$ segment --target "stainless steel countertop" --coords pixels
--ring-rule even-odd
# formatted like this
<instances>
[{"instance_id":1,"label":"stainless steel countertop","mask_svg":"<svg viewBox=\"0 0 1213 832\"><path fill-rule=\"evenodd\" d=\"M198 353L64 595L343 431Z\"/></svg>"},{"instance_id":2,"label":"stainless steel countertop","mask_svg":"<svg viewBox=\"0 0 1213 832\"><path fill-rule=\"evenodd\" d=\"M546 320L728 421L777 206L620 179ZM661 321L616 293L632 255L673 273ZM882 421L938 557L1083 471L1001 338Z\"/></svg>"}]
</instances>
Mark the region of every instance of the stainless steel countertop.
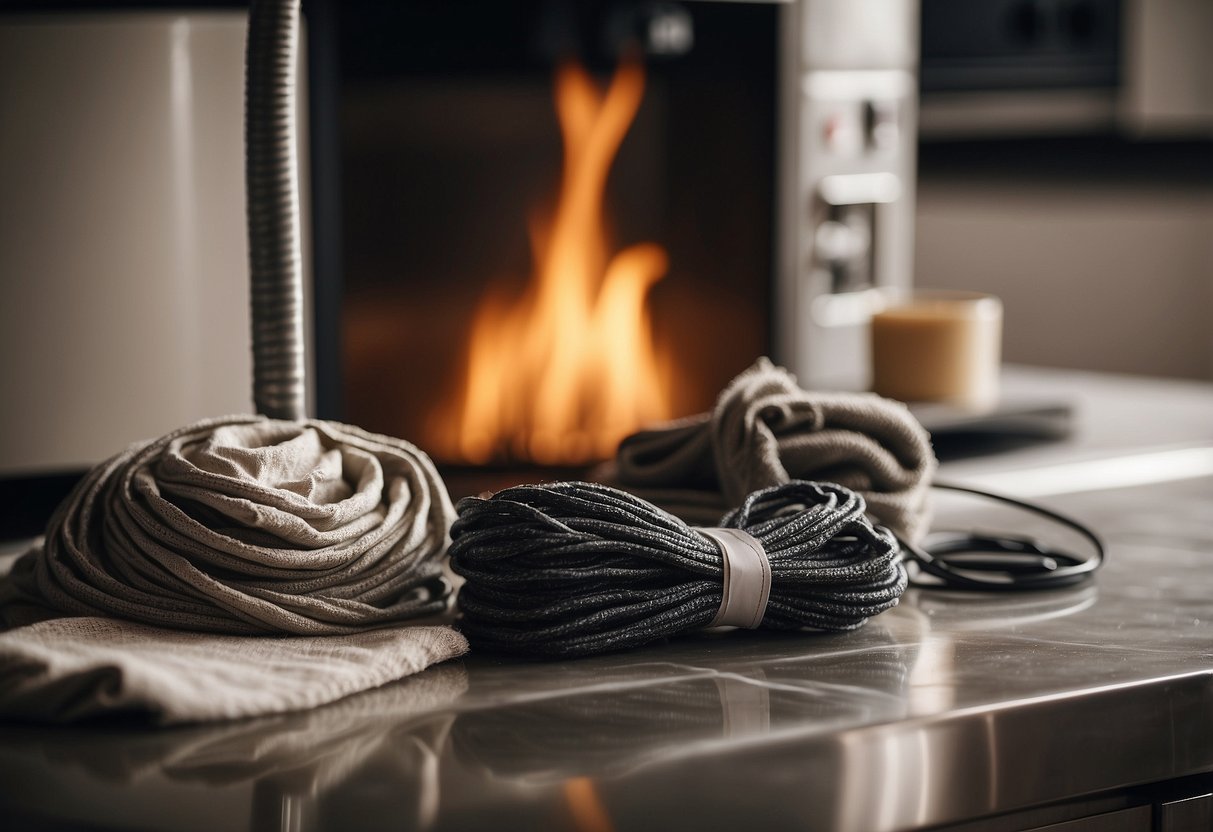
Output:
<instances>
[{"instance_id":1,"label":"stainless steel countertop","mask_svg":"<svg viewBox=\"0 0 1213 832\"><path fill-rule=\"evenodd\" d=\"M1213 479L1197 465L1142 477L1140 461L1165 452L1213 448L1213 386L1012 370L1007 387L1074 399L1078 407L1074 439L947 466L949 476L1049 494L1049 503L1094 525L1109 543L1109 562L1093 584L1064 590L1003 596L917 591L857 632L839 635L750 633L696 636L620 655L556 663L519 663L474 656L315 711L260 720L160 731L118 725L60 729L0 725L0 821L151 829L332 828L520 829L789 828L878 832L946 823L1213 769ZM1021 518L941 501L939 521L1024 527ZM1116 457L1119 475L1101 474L1088 463ZM1053 472L1032 480L1023 473L1032 468ZM1085 486L1075 470L1098 478Z\"/></svg>"}]
</instances>

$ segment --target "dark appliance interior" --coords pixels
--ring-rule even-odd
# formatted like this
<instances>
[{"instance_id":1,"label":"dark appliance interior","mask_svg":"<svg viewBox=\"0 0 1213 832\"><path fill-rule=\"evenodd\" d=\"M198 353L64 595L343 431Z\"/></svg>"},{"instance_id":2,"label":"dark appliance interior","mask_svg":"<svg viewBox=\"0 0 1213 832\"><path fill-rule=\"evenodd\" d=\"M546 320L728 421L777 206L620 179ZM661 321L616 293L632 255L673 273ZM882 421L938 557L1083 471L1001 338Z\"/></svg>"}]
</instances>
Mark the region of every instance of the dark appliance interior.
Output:
<instances>
[{"instance_id":1,"label":"dark appliance interior","mask_svg":"<svg viewBox=\"0 0 1213 832\"><path fill-rule=\"evenodd\" d=\"M676 355L679 383L672 392L673 416L705 410L725 383L770 347L775 190L777 5L745 3L453 3L430 0L400 4L358 1L308 4L318 414L415 441L449 469L469 466L428 441L435 409L461 374L471 320L491 280L508 292L520 292L531 271L528 224L551 209L561 170L561 139L552 101L553 70L570 57L582 62L604 86L622 55L642 48L646 85L642 103L608 176L605 213L610 250L650 240L668 250L668 274L650 290L653 337ZM671 13L693 33L690 47L676 30L673 45L663 42L654 17ZM497 454L488 466L515 468L528 460Z\"/></svg>"}]
</instances>

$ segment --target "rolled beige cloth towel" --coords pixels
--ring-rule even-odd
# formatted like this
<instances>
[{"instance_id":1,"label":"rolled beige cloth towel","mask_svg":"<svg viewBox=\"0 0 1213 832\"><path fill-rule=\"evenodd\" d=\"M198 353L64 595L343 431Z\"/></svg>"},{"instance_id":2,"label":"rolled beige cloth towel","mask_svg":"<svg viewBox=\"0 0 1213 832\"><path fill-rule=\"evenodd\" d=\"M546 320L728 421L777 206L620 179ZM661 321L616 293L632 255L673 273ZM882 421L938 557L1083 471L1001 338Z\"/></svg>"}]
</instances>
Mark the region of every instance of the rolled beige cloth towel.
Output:
<instances>
[{"instance_id":1,"label":"rolled beige cloth towel","mask_svg":"<svg viewBox=\"0 0 1213 832\"><path fill-rule=\"evenodd\" d=\"M796 479L834 482L861 493L873 518L915 542L925 533L929 521L928 490L937 463L927 433L902 404L868 393L818 393L801 390L792 374L762 357L722 392L713 411L638 432L622 440L615 460L599 470L600 479L649 499L692 524L711 525L753 491Z\"/></svg>"},{"instance_id":2,"label":"rolled beige cloth towel","mask_svg":"<svg viewBox=\"0 0 1213 832\"><path fill-rule=\"evenodd\" d=\"M297 423L247 416L201 422L128 449L92 470L51 519L45 542L16 563L6 585L0 585L0 608L9 624L44 616L29 606L43 607L50 615L108 616L194 631L235 634L265 633L313 635L347 633L444 612L451 593L440 562L455 513L430 459L408 443L325 421Z\"/></svg>"},{"instance_id":3,"label":"rolled beige cloth towel","mask_svg":"<svg viewBox=\"0 0 1213 832\"><path fill-rule=\"evenodd\" d=\"M344 644L370 664L385 659L380 628L395 627L397 638L418 643L407 659L392 658L396 671L363 673L356 685L334 684L330 673L315 673L315 695L279 699L279 707L249 696L241 671L265 662L271 645L284 664L290 662L291 639L226 643L231 669L219 683L232 684L232 699L254 703L255 710L235 708L231 714L263 713L323 701L394 678L466 651L466 642L451 630L436 639L402 626L408 622L429 623L448 610L453 591L442 564L455 511L431 460L409 443L328 421L286 422L248 415L198 422L150 442L134 445L91 471L52 517L44 542L25 554L0 583L0 620L12 628L69 615L111 619L115 626L92 631L88 641L111 668L120 656L129 655L128 677L156 661L156 650L162 649L165 667L181 642L176 633L157 638L145 629L127 628L152 649L132 652L130 640L121 638L125 621L197 634L356 637ZM65 618L38 629L39 662L45 673L92 670L74 651L81 636ZM30 657L10 648L26 634L14 629L0 658L0 686L29 669ZM322 638L314 649L299 641L298 661L313 661L327 649ZM331 641L335 662L346 661L340 641Z\"/></svg>"}]
</instances>

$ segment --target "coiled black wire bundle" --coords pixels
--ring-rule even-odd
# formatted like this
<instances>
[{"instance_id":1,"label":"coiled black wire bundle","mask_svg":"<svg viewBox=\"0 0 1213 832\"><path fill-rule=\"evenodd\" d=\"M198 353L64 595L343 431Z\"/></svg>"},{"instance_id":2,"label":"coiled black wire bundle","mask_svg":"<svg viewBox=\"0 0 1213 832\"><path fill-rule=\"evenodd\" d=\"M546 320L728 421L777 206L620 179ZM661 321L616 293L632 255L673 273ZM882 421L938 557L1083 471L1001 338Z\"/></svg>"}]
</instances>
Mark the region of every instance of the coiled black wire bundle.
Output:
<instances>
[{"instance_id":1,"label":"coiled black wire bundle","mask_svg":"<svg viewBox=\"0 0 1213 832\"><path fill-rule=\"evenodd\" d=\"M453 569L467 580L459 595L463 631L477 650L547 658L573 657L624 649L709 626L721 606L723 555L714 540L644 500L606 486L580 482L516 486L486 498L466 498L459 503L450 552ZM894 536L866 519L864 501L858 494L835 484L796 481L752 493L720 522L722 527L741 529L761 542L771 566L771 589L761 628L848 631L896 604L907 583Z\"/></svg>"}]
</instances>

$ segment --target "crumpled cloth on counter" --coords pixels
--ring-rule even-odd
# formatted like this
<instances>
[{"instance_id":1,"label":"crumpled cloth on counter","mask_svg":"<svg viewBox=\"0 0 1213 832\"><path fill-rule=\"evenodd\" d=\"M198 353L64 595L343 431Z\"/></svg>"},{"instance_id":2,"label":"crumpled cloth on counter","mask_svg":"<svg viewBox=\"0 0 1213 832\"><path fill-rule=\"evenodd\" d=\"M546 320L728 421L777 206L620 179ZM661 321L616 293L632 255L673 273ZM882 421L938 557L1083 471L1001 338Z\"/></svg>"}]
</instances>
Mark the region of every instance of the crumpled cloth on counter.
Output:
<instances>
[{"instance_id":1,"label":"crumpled cloth on counter","mask_svg":"<svg viewBox=\"0 0 1213 832\"><path fill-rule=\"evenodd\" d=\"M929 525L928 491L937 463L927 433L903 404L869 393L821 393L802 390L790 372L762 358L732 381L719 397L713 411L640 431L622 440L615 459L598 470L596 478L653 502L691 524L712 525L750 493L795 479L832 482L861 493L871 516L911 542L919 540Z\"/></svg>"},{"instance_id":2,"label":"crumpled cloth on counter","mask_svg":"<svg viewBox=\"0 0 1213 832\"><path fill-rule=\"evenodd\" d=\"M292 422L239 416L204 421L127 449L91 471L53 516L44 541L26 553L0 583L0 620L14 629L0 638L0 715L32 716L33 691L44 690L49 701L73 695L41 716L69 719L135 703L167 722L278 712L318 704L404 676L467 651L462 636L436 623L450 608L452 589L443 562L455 511L429 458L409 443L327 421ZM181 679L206 696L186 697Z\"/></svg>"},{"instance_id":3,"label":"crumpled cloth on counter","mask_svg":"<svg viewBox=\"0 0 1213 832\"><path fill-rule=\"evenodd\" d=\"M366 770L389 771L403 787L390 795L393 825L401 829L431 829L439 800L439 760L447 746L450 727L456 718L451 707L468 689L468 674L461 662L448 662L421 673L317 708L250 719L150 730L124 724L121 729L48 730L43 726L4 725L0 760L6 774L24 766L34 779L50 765L58 775L69 776L76 790L123 795L120 799L90 806L88 821L93 828L129 828L129 805L143 795L163 794L166 782L188 788L195 797L229 798L234 787L274 805L278 797L309 820L321 802L366 799ZM22 793L22 818L62 818L63 789L52 786ZM207 818L207 828L227 828L219 819Z\"/></svg>"},{"instance_id":4,"label":"crumpled cloth on counter","mask_svg":"<svg viewBox=\"0 0 1213 832\"><path fill-rule=\"evenodd\" d=\"M311 708L415 674L433 664L463 653L467 648L464 637L447 626L421 626L378 629L351 635L315 636L227 636L166 629L112 619L83 617L46 621L0 634L0 716L42 722L71 722L102 716L128 715L168 724L239 718Z\"/></svg>"}]
</instances>

